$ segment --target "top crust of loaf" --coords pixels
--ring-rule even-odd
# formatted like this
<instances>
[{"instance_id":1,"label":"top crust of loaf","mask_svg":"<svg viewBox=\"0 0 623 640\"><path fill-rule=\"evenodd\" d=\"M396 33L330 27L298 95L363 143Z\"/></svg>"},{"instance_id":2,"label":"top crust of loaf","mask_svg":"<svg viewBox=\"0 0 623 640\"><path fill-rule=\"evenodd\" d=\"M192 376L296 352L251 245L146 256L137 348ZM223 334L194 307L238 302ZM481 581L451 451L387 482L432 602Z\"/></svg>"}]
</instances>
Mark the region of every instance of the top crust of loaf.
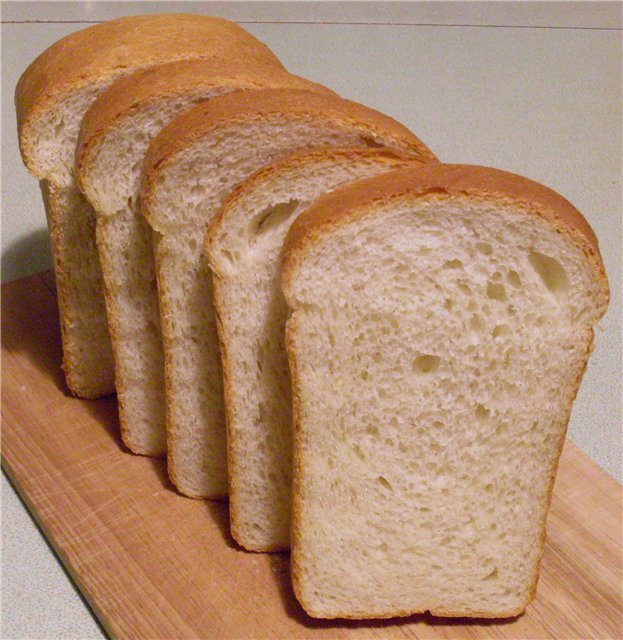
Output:
<instances>
[{"instance_id":1,"label":"top crust of loaf","mask_svg":"<svg viewBox=\"0 0 623 640\"><path fill-rule=\"evenodd\" d=\"M236 48L248 51L255 59L275 68L284 68L268 48L236 24L223 19L187 14L157 14L125 17L95 25L64 37L39 55L21 76L16 89L15 97L21 153L25 163L31 172L41 177L37 162L37 142L33 129L43 115L53 109L71 92L91 84L109 82L115 77L132 69L155 65L164 61L212 56L227 60Z\"/></svg>"},{"instance_id":2,"label":"top crust of loaf","mask_svg":"<svg viewBox=\"0 0 623 640\"><path fill-rule=\"evenodd\" d=\"M565 234L584 254L595 271L595 277L600 289L599 318L605 313L609 299L609 287L595 234L582 214L569 202L558 193L538 183L519 175L487 167L435 163L416 168L407 168L383 174L342 187L321 197L296 219L290 228L284 244L284 260L282 274L282 287L290 305L293 301L291 286L303 256L319 238L337 228L368 215L374 215L377 206L393 200L423 197L478 197L502 204L514 201L527 211L546 220L560 233Z\"/></svg>"},{"instance_id":3,"label":"top crust of loaf","mask_svg":"<svg viewBox=\"0 0 623 640\"><path fill-rule=\"evenodd\" d=\"M141 70L117 80L92 104L82 120L76 152L76 163L79 177L87 170L95 147L101 142L103 137L122 120L159 101L192 93L196 94L214 88L231 87L235 90L261 89L272 86L279 87L288 87L318 92L334 93L323 86L267 64L263 59L209 58L175 61Z\"/></svg>"},{"instance_id":4,"label":"top crust of loaf","mask_svg":"<svg viewBox=\"0 0 623 640\"><path fill-rule=\"evenodd\" d=\"M220 96L196 106L174 120L159 133L149 146L143 162L141 194L144 214L153 227L157 228L158 222L154 219L150 199L154 186L169 165L175 164L177 157L199 140L208 136L215 130L226 125L248 124L280 117L286 119L325 118L348 125L352 124L370 131L372 146L377 146L374 142L373 135L381 130L384 140L391 142L394 137L398 146L413 151L413 155L424 161L436 161L434 154L410 131L392 118L358 103L343 99L331 92L321 93L295 89L265 89L254 91L246 91Z\"/></svg>"},{"instance_id":5,"label":"top crust of loaf","mask_svg":"<svg viewBox=\"0 0 623 640\"><path fill-rule=\"evenodd\" d=\"M238 206L240 202L259 189L270 189L272 184L293 171L309 167L315 167L320 163L327 164L341 162L346 163L368 158L375 161L382 161L388 166L388 172L392 168L397 169L403 167L406 161L420 167L423 162L419 159L397 150L385 148L353 148L326 147L307 152L294 154L264 167L259 170L231 191L210 223L206 232L204 244L207 251L211 258L213 249L221 240L221 232L227 228L231 217L239 214Z\"/></svg>"}]
</instances>

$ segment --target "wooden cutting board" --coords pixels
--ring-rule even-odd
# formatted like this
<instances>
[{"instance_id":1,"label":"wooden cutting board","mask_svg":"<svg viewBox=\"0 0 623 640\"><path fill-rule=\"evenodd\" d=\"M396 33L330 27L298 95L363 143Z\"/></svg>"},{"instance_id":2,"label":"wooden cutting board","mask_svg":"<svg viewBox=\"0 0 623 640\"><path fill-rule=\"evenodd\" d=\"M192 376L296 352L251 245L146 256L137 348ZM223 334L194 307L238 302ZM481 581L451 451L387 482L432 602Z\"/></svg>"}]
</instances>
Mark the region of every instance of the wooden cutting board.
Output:
<instances>
[{"instance_id":1,"label":"wooden cutting board","mask_svg":"<svg viewBox=\"0 0 623 640\"><path fill-rule=\"evenodd\" d=\"M621 487L570 442L566 442L548 521L548 539L543 559L537 597L524 615L510 621L439 620L422 614L401 620L357 622L313 620L304 613L291 591L287 554L255 554L242 551L229 536L227 504L186 499L176 493L167 479L164 461L135 456L126 451L119 440L115 400L82 401L68 396L60 369L61 353L53 278L46 272L2 287L2 372L3 464L11 479L108 633L115 638L400 638L582 638L621 638Z\"/></svg>"}]
</instances>

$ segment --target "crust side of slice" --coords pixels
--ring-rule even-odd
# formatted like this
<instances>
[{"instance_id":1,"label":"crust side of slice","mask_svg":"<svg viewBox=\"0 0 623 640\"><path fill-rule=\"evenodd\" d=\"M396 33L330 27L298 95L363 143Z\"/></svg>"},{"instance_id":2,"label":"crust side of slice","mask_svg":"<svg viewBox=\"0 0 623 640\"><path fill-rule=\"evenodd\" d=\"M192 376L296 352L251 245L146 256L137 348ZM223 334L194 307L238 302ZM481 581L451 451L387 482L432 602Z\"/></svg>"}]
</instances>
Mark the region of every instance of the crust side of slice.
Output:
<instances>
[{"instance_id":1,"label":"crust side of slice","mask_svg":"<svg viewBox=\"0 0 623 640\"><path fill-rule=\"evenodd\" d=\"M393 137L404 146L405 142L416 156L425 161L435 161L436 157L420 140L403 125L386 115L357 103L343 99L333 94L316 93L304 90L282 89L268 89L252 92L242 92L225 95L195 107L176 119L163 129L150 146L145 156L142 171L142 191L145 195L145 211L152 227L158 228L158 221L152 217L149 196L153 191L152 185L156 183L168 164L174 163L177 155L214 130L228 123L259 121L281 115L300 118L324 116L345 123L366 123L371 136L381 130L388 141ZM371 137L370 146L378 146Z\"/></svg>"},{"instance_id":2,"label":"crust side of slice","mask_svg":"<svg viewBox=\"0 0 623 640\"><path fill-rule=\"evenodd\" d=\"M321 85L266 64L263 60L230 58L223 60L219 58L202 58L168 62L133 73L114 82L87 111L82 122L76 152L76 161L79 182L90 169L95 147L103 143L108 132L116 127L119 122L152 104L186 94L198 94L212 90L234 92L266 89L271 87L299 89L321 93L334 94L331 90Z\"/></svg>"},{"instance_id":3,"label":"crust side of slice","mask_svg":"<svg viewBox=\"0 0 623 640\"><path fill-rule=\"evenodd\" d=\"M375 205L392 200L426 195L447 197L476 196L500 203L511 201L519 203L533 215L544 218L560 233L566 234L573 243L580 248L591 264L602 289L601 314L605 313L609 299L609 287L596 236L583 215L568 201L558 193L525 177L496 169L478 166L431 163L420 170L404 169L371 178L356 185L346 186L319 199L297 219L290 229L285 242L284 251L283 282L287 296L288 283L302 256L317 238L335 228L367 215L374 215Z\"/></svg>"},{"instance_id":4,"label":"crust side of slice","mask_svg":"<svg viewBox=\"0 0 623 640\"><path fill-rule=\"evenodd\" d=\"M20 145L24 161L30 171L38 177L44 177L37 166L36 145L32 130L38 118L51 109L67 94L90 84L109 81L136 68L155 65L165 61L195 57L214 56L227 59L237 47L276 68L284 68L268 48L234 23L223 19L187 14L157 14L125 17L98 24L66 36L47 49L35 59L19 79L15 95Z\"/></svg>"}]
</instances>

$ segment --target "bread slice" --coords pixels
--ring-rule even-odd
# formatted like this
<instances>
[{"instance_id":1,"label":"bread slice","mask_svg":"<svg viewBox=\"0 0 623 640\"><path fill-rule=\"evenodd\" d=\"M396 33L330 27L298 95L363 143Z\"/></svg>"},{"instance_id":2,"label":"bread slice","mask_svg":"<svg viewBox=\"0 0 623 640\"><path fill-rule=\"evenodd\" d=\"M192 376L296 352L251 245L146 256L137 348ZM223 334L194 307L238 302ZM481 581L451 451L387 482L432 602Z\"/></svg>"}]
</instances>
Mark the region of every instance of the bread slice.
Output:
<instances>
[{"instance_id":1,"label":"bread slice","mask_svg":"<svg viewBox=\"0 0 623 640\"><path fill-rule=\"evenodd\" d=\"M138 191L141 161L150 141L172 119L198 102L229 92L267 87L291 87L331 93L328 89L251 59L217 59L183 60L164 64L134 73L113 83L91 106L83 118L76 154L77 176L80 186L95 210L97 243L103 275L107 310L114 355L122 437L129 449L136 453L158 456L165 454L166 444L163 354L150 228L141 214Z\"/></svg>"},{"instance_id":2,"label":"bread slice","mask_svg":"<svg viewBox=\"0 0 623 640\"><path fill-rule=\"evenodd\" d=\"M231 532L237 542L250 551L272 551L289 548L291 488L291 385L284 342L286 306L280 287L280 258L284 238L296 215L318 197L344 183L407 166L419 166L422 162L417 158L386 149L347 148L320 150L292 155L259 171L233 191L210 224L206 239L206 250L214 278L214 294L223 366L229 471Z\"/></svg>"},{"instance_id":3,"label":"bread slice","mask_svg":"<svg viewBox=\"0 0 623 640\"><path fill-rule=\"evenodd\" d=\"M155 255L158 280L165 359L169 473L177 488L187 496L219 498L227 494L225 427L221 363L212 300L212 286L209 266L203 254L203 242L207 225L230 190L262 166L298 150L322 146L384 145L403 150L418 157L428 158L433 155L413 134L393 120L375 111L335 96L305 91L272 89L237 93L221 96L195 107L173 121L153 141L148 149L142 171L142 210L155 233Z\"/></svg>"},{"instance_id":4,"label":"bread slice","mask_svg":"<svg viewBox=\"0 0 623 640\"><path fill-rule=\"evenodd\" d=\"M558 194L525 178L493 169L438 164L388 173L340 189L320 199L293 223L286 240L282 286L292 314L287 324L287 345L293 378L295 432L294 455L292 570L295 593L310 616L360 618L403 616L425 611L444 616L503 617L519 615L534 596L545 533L545 520L571 408L591 350L594 326L607 307L609 290L595 237L582 215Z\"/></svg>"},{"instance_id":5,"label":"bread slice","mask_svg":"<svg viewBox=\"0 0 623 640\"><path fill-rule=\"evenodd\" d=\"M164 61L193 58L253 57L276 69L283 69L278 60L263 44L232 22L199 16L160 14L122 18L92 26L63 38L42 53L28 68L19 80L15 96L20 147L23 159L29 171L41 181L52 240L63 342L63 364L69 389L75 394L87 398L94 398L114 392L114 367L106 320L101 276L95 242L95 219L92 209L77 188L74 176L74 153L80 122L84 113L100 92L121 76Z\"/></svg>"}]
</instances>

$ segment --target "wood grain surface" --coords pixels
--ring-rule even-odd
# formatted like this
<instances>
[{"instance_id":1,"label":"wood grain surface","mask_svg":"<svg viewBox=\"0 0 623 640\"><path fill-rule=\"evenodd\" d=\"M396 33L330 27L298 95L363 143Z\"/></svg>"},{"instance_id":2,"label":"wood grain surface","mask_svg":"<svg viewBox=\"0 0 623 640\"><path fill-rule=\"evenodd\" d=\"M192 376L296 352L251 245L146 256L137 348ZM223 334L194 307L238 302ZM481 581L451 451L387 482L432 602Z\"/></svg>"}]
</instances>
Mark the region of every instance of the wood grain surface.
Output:
<instances>
[{"instance_id":1,"label":"wood grain surface","mask_svg":"<svg viewBox=\"0 0 623 640\"><path fill-rule=\"evenodd\" d=\"M136 456L124 449L119 438L115 398L87 402L69 397L60 369L61 351L53 279L48 272L2 286L2 462L11 479L108 633L114 638L451 638L455 639L514 638L598 639L622 637L621 564L621 487L570 442L566 442L554 493L537 597L522 616L509 621L438 619L425 615L379 622L316 621L306 615L295 600L289 581L288 554L255 554L242 551L229 536L227 504L186 499L177 494L167 479L164 461Z\"/></svg>"}]
</instances>

